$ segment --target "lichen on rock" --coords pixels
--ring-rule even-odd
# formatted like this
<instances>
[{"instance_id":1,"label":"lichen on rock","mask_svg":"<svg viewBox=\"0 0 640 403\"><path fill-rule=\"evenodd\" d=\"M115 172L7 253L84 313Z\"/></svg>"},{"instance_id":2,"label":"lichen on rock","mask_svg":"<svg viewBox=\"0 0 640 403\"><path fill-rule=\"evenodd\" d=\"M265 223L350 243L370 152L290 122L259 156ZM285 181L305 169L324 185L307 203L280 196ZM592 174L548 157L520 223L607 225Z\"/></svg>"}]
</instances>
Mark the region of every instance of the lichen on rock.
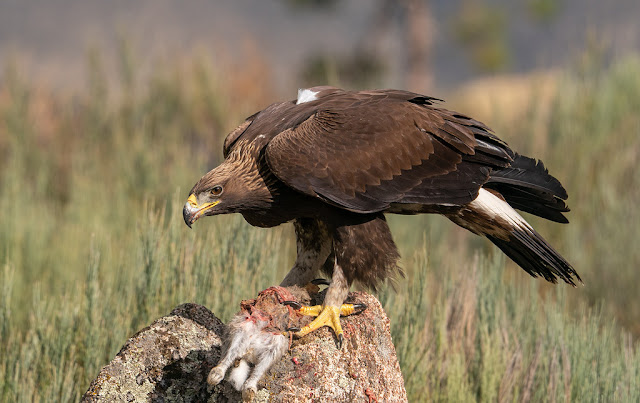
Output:
<instances>
[{"instance_id":1,"label":"lichen on rock","mask_svg":"<svg viewBox=\"0 0 640 403\"><path fill-rule=\"evenodd\" d=\"M359 401L406 401L406 392L390 334L389 321L376 298L366 293L354 292L349 295L348 301L367 304L367 309L359 314L342 318L345 339L342 349L338 349L333 331L325 327L300 339L293 339L281 358L275 361L257 384L257 391L250 396L254 402ZM194 304L183 304L174 309L169 315L159 319L130 338L112 361L102 369L83 397L85 402L112 401L135 402L159 401L202 402L242 401L242 396L226 379L214 387L208 385L206 381L210 370L220 362L223 352L223 341L229 333L224 324L204 307ZM246 316L248 312L269 318L269 326L266 330L274 334L284 331L289 327L303 325L310 320L281 304L282 295L292 295L302 303L322 303L323 293L307 295L304 290L273 287L261 293L255 300L242 301L240 314Z\"/></svg>"}]
</instances>

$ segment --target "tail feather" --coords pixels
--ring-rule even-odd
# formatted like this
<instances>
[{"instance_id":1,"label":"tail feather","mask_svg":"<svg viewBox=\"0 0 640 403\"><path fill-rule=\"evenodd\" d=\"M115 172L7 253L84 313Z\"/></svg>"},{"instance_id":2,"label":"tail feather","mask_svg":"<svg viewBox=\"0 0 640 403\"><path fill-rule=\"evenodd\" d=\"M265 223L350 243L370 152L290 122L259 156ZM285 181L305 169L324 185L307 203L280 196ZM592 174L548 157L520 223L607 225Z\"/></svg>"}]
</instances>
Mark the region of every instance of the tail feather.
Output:
<instances>
[{"instance_id":1,"label":"tail feather","mask_svg":"<svg viewBox=\"0 0 640 403\"><path fill-rule=\"evenodd\" d=\"M502 198L494 191L481 188L477 198L455 213L446 215L455 223L479 235L484 235L503 251L508 256L528 273L534 277L541 276L552 283L556 283L558 278L574 286L582 281L572 266L539 234Z\"/></svg>"},{"instance_id":2,"label":"tail feather","mask_svg":"<svg viewBox=\"0 0 640 403\"><path fill-rule=\"evenodd\" d=\"M486 237L490 240L517 264L533 277L541 276L553 283L557 283L557 278L559 278L572 286L576 286L576 280L582 282L581 278L569 263L550 245L534 230L529 228L527 229L517 229L512 232L506 240L490 235Z\"/></svg>"},{"instance_id":3,"label":"tail feather","mask_svg":"<svg viewBox=\"0 0 640 403\"><path fill-rule=\"evenodd\" d=\"M516 186L487 186L498 191L513 208L559 223L569 223L568 219L562 213L570 211L564 201L547 193Z\"/></svg>"},{"instance_id":4,"label":"tail feather","mask_svg":"<svg viewBox=\"0 0 640 403\"><path fill-rule=\"evenodd\" d=\"M500 169L492 172L488 181L483 187L498 191L512 207L556 222L568 223L567 219L562 213L570 211L565 202L568 196L566 191L559 181L549 173L542 162L516 153L514 160L508 168Z\"/></svg>"}]
</instances>

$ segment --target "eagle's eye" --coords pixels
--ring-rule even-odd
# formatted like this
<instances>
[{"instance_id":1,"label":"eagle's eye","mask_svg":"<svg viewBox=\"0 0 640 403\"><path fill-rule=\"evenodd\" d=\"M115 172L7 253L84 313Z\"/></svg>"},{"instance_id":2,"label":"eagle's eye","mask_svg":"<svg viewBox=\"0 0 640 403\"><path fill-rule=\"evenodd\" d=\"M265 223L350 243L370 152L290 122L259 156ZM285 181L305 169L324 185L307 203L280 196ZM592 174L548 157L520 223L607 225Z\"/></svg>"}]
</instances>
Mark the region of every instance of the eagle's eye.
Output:
<instances>
[{"instance_id":1,"label":"eagle's eye","mask_svg":"<svg viewBox=\"0 0 640 403\"><path fill-rule=\"evenodd\" d=\"M213 187L210 192L212 196L218 196L222 194L223 190L222 186L217 185Z\"/></svg>"}]
</instances>

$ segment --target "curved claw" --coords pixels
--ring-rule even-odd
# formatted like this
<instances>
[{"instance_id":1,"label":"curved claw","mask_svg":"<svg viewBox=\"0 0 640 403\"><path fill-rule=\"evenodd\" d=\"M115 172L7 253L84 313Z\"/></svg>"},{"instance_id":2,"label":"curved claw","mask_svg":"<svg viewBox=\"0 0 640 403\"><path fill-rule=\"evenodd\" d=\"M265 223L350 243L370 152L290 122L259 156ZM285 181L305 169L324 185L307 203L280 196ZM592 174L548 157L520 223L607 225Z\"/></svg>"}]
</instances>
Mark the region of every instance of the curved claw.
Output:
<instances>
[{"instance_id":1,"label":"curved claw","mask_svg":"<svg viewBox=\"0 0 640 403\"><path fill-rule=\"evenodd\" d=\"M337 349L340 350L342 349L342 345L343 345L344 338L342 333L341 332L338 336L337 345Z\"/></svg>"},{"instance_id":2,"label":"curved claw","mask_svg":"<svg viewBox=\"0 0 640 403\"><path fill-rule=\"evenodd\" d=\"M340 315L343 316L349 316L349 315L361 313L363 311L367 308L366 304L360 303L356 303L358 304L343 304L340 309Z\"/></svg>"},{"instance_id":3,"label":"curved claw","mask_svg":"<svg viewBox=\"0 0 640 403\"><path fill-rule=\"evenodd\" d=\"M363 303L356 303L358 304L353 304L354 312L355 313L359 313L367 309L367 305Z\"/></svg>"},{"instance_id":4,"label":"curved claw","mask_svg":"<svg viewBox=\"0 0 640 403\"><path fill-rule=\"evenodd\" d=\"M311 280L311 283L315 285L329 285L332 283L328 280L323 278L319 278L317 279Z\"/></svg>"},{"instance_id":5,"label":"curved claw","mask_svg":"<svg viewBox=\"0 0 640 403\"><path fill-rule=\"evenodd\" d=\"M290 327L285 330L288 332L293 332L295 333L300 331L302 329L298 327Z\"/></svg>"},{"instance_id":6,"label":"curved claw","mask_svg":"<svg viewBox=\"0 0 640 403\"><path fill-rule=\"evenodd\" d=\"M302 306L299 302L290 300L286 301L283 301L282 304L285 305L289 306L296 310L300 310L302 307Z\"/></svg>"}]
</instances>

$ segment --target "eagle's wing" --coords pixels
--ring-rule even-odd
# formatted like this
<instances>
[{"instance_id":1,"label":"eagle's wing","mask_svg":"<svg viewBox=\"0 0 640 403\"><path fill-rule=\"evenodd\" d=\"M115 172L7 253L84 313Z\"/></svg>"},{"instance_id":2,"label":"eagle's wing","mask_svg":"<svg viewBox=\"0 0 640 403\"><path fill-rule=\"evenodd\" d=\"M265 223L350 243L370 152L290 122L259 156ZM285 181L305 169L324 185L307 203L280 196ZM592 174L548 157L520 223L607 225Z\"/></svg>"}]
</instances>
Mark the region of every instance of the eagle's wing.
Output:
<instances>
[{"instance_id":1,"label":"eagle's wing","mask_svg":"<svg viewBox=\"0 0 640 403\"><path fill-rule=\"evenodd\" d=\"M296 127L285 130L273 138L266 147L266 158L270 168L279 179L295 189L351 211L372 212L384 210L392 203L461 205L470 202L477 197L479 189L487 180L492 169L509 166L514 153L483 124L460 114L434 107L430 98L396 90L392 93L356 94L319 104L315 113Z\"/></svg>"}]
</instances>

